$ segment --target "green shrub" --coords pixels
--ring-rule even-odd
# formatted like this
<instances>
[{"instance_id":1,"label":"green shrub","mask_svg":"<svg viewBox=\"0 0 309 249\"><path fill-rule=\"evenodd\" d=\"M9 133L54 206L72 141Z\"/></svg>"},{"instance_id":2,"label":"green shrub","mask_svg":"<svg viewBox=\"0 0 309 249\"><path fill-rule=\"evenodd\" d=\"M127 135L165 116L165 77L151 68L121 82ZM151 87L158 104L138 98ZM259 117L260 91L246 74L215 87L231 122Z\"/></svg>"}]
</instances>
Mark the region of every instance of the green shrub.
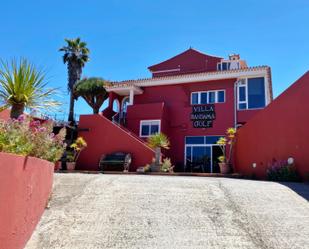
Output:
<instances>
[{"instance_id":1,"label":"green shrub","mask_svg":"<svg viewBox=\"0 0 309 249\"><path fill-rule=\"evenodd\" d=\"M56 135L52 132L53 128L53 121L45 121L42 123L39 121L32 120L31 118L22 115L17 119L13 119L6 122L0 120L0 151L10 153L26 156L31 156L54 162L58 161L62 155L66 146L67 145L63 142L66 134L66 132L64 128Z\"/></svg>"},{"instance_id":2,"label":"green shrub","mask_svg":"<svg viewBox=\"0 0 309 249\"><path fill-rule=\"evenodd\" d=\"M279 161L274 160L268 165L267 174L267 179L271 181L290 181L288 182L295 181L300 181L300 178L297 172L294 164L287 164L289 163L285 160Z\"/></svg>"},{"instance_id":3,"label":"green shrub","mask_svg":"<svg viewBox=\"0 0 309 249\"><path fill-rule=\"evenodd\" d=\"M162 165L161 166L161 171L164 172L168 172L172 173L173 171L174 166L172 165L171 160L170 158L165 158L163 161Z\"/></svg>"}]
</instances>

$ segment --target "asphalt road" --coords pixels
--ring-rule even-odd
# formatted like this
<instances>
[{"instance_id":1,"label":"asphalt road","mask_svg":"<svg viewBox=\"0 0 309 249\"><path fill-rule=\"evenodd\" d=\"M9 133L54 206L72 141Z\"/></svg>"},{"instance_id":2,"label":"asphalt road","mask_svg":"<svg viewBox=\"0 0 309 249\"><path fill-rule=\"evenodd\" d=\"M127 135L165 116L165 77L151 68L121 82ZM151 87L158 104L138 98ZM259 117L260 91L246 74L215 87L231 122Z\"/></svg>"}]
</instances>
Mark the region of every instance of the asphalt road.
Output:
<instances>
[{"instance_id":1,"label":"asphalt road","mask_svg":"<svg viewBox=\"0 0 309 249\"><path fill-rule=\"evenodd\" d=\"M301 184L293 184L288 187L283 184L270 182L217 178L161 176L133 175L97 175L75 174L56 174L53 193L49 208L45 212L36 230L27 245L26 249L64 249L139 248L143 249L152 248L180 249L185 248L202 249L209 248L257 248L304 249L309 248L309 202L302 196L309 196L309 185ZM296 189L298 193L291 189Z\"/></svg>"}]
</instances>

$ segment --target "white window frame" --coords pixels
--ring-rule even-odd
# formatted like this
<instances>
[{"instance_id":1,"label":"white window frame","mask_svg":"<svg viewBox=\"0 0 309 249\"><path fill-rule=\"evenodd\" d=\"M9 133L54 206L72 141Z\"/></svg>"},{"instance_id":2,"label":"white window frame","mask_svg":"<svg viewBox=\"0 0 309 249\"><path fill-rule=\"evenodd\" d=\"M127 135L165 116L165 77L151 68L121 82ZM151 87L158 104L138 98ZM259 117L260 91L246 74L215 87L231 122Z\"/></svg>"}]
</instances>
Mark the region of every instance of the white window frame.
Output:
<instances>
[{"instance_id":1,"label":"white window frame","mask_svg":"<svg viewBox=\"0 0 309 249\"><path fill-rule=\"evenodd\" d=\"M239 83L237 85L237 109L240 110L248 110L248 80L247 78L243 81L245 82ZM240 88L243 87L245 88L245 100L243 101L240 100ZM240 103L241 104L245 104L246 106L246 108L242 109L239 108Z\"/></svg>"},{"instance_id":2,"label":"white window frame","mask_svg":"<svg viewBox=\"0 0 309 249\"><path fill-rule=\"evenodd\" d=\"M226 102L226 90L224 89L220 89L218 90L201 91L199 91L191 92L190 106L191 105L195 105L212 104L222 104ZM215 102L213 103L209 103L209 92L215 92ZM218 92L219 92L222 91L224 92L224 101L222 102L218 102ZM201 94L203 93L207 93L207 103L201 103ZM193 100L192 95L197 93L198 95L198 102L197 104L193 104L192 101Z\"/></svg>"},{"instance_id":3,"label":"white window frame","mask_svg":"<svg viewBox=\"0 0 309 249\"><path fill-rule=\"evenodd\" d=\"M150 128L152 122L158 122L158 131L160 134L161 130L161 120L159 119L155 120L141 120L140 123L140 131L139 133L140 137L148 137L152 135L153 134L143 135L142 134L142 127L143 125L147 125L147 123ZM150 132L150 129L149 130Z\"/></svg>"},{"instance_id":4,"label":"white window frame","mask_svg":"<svg viewBox=\"0 0 309 249\"><path fill-rule=\"evenodd\" d=\"M267 88L266 80L265 76L258 76L256 77L250 77L242 79L245 82L241 83L237 83L237 109L238 111L251 110L257 110L264 109L268 104L267 97L268 99ZM249 100L248 87L248 79L257 78L261 78L263 77L264 79L264 91L265 91L264 95L265 101L265 105L264 107L256 108L249 108L249 103L248 105ZM240 101L240 97L239 90L240 87L245 87L246 100L244 101ZM239 104L246 104L246 108L245 109L241 109L239 108Z\"/></svg>"},{"instance_id":5,"label":"white window frame","mask_svg":"<svg viewBox=\"0 0 309 249\"><path fill-rule=\"evenodd\" d=\"M230 60L226 61L222 61L217 63L217 71L229 71L230 70L231 62ZM223 70L223 63L226 63L227 65L227 69L225 70ZM219 66L220 64L220 68L219 70Z\"/></svg>"}]
</instances>

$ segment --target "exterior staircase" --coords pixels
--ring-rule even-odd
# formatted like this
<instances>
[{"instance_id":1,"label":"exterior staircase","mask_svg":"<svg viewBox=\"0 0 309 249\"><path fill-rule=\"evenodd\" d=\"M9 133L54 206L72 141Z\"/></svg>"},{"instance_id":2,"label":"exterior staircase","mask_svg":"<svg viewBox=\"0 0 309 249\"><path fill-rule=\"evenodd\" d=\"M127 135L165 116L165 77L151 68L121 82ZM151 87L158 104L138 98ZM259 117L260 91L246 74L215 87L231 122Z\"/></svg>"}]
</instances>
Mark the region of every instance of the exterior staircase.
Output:
<instances>
[{"instance_id":1,"label":"exterior staircase","mask_svg":"<svg viewBox=\"0 0 309 249\"><path fill-rule=\"evenodd\" d=\"M117 152L122 152L131 153L132 157L132 164L129 171L134 171L139 167L151 163L153 156L154 158L155 151L147 145L145 141L119 123L112 121L100 114L96 115L81 115L79 125L79 136L82 136L86 141L88 145L86 149L82 152L78 161L77 169L85 170L98 170L98 163L102 155Z\"/></svg>"}]
</instances>

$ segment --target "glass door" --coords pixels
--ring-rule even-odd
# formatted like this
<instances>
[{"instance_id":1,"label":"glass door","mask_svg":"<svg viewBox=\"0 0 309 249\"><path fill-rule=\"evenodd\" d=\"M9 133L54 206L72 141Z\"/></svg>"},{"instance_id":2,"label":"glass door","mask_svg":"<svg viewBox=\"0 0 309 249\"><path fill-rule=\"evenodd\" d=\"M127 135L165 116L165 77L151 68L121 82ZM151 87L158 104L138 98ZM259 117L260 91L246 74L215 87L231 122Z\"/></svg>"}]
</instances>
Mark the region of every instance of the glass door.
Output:
<instances>
[{"instance_id":1,"label":"glass door","mask_svg":"<svg viewBox=\"0 0 309 249\"><path fill-rule=\"evenodd\" d=\"M186 146L186 164L185 171L190 172L212 173L212 147L203 145L201 146L195 146L191 145L193 146Z\"/></svg>"}]
</instances>

